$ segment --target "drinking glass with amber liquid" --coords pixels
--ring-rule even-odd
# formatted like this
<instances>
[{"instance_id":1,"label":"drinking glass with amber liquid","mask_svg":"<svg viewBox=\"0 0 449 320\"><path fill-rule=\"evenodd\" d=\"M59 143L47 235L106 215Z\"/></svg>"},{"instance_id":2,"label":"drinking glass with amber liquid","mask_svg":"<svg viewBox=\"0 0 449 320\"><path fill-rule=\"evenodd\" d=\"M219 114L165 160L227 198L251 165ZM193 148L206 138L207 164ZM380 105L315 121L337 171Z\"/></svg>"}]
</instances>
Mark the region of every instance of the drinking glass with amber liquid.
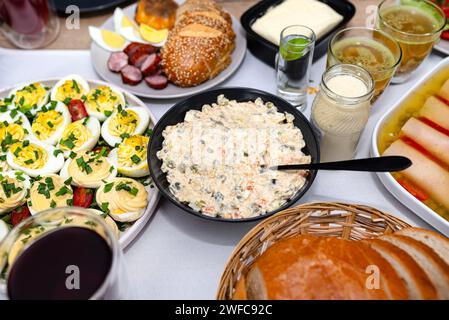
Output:
<instances>
[{"instance_id":1,"label":"drinking glass with amber liquid","mask_svg":"<svg viewBox=\"0 0 449 320\"><path fill-rule=\"evenodd\" d=\"M389 84L401 61L402 53L401 48L397 41L383 31L361 27L355 27L342 30L335 34L329 43L327 59L327 69L337 64L350 64L357 65L368 71L374 80L374 94L372 102L378 98Z\"/></svg>"},{"instance_id":2,"label":"drinking glass with amber liquid","mask_svg":"<svg viewBox=\"0 0 449 320\"><path fill-rule=\"evenodd\" d=\"M377 24L378 28L389 34L400 43L402 51L402 61L393 79L393 83L401 83L407 80L411 75L427 57L430 53L435 43L439 40L441 33L445 26L446 20L444 12L436 5L430 1L424 0L385 0L379 4Z\"/></svg>"}]
</instances>

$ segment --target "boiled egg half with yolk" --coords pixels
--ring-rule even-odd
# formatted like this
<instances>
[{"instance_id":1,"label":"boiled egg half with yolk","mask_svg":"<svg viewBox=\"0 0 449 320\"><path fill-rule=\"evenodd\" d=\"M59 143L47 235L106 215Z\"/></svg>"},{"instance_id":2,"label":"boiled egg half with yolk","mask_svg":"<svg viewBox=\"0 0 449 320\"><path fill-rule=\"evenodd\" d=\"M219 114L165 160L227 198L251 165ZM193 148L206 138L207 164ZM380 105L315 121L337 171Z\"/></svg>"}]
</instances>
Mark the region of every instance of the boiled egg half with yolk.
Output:
<instances>
[{"instance_id":1,"label":"boiled egg half with yolk","mask_svg":"<svg viewBox=\"0 0 449 320\"><path fill-rule=\"evenodd\" d=\"M75 186L89 188L99 188L103 181L106 181L115 178L117 175L117 159L110 155L108 157L103 151L97 152L90 151L85 153L78 153L73 159L71 158L67 159L59 175L64 179L72 178L71 184Z\"/></svg>"},{"instance_id":2,"label":"boiled egg half with yolk","mask_svg":"<svg viewBox=\"0 0 449 320\"><path fill-rule=\"evenodd\" d=\"M99 139L101 127L98 119L94 117L87 117L71 123L64 130L57 146L63 151L66 158L69 157L72 152L78 153L92 150L98 141Z\"/></svg>"},{"instance_id":3,"label":"boiled egg half with yolk","mask_svg":"<svg viewBox=\"0 0 449 320\"><path fill-rule=\"evenodd\" d=\"M71 122L71 116L69 111L67 107L64 103L56 101L52 101L48 104L40 108L35 117L31 126L32 133L38 140L51 145L56 145L60 139L65 129Z\"/></svg>"},{"instance_id":4,"label":"boiled egg half with yolk","mask_svg":"<svg viewBox=\"0 0 449 320\"><path fill-rule=\"evenodd\" d=\"M27 117L22 113L16 109L12 109L4 112L0 112L0 143L2 152L6 152L11 145L17 142L25 140L31 138L31 126Z\"/></svg>"},{"instance_id":5,"label":"boiled egg half with yolk","mask_svg":"<svg viewBox=\"0 0 449 320\"><path fill-rule=\"evenodd\" d=\"M35 140L22 140L24 141L17 142L11 145L7 152L7 162L10 167L14 169L23 171L31 177L36 177L42 175L59 172L64 164L64 158L62 152L51 145Z\"/></svg>"},{"instance_id":6,"label":"boiled egg half with yolk","mask_svg":"<svg viewBox=\"0 0 449 320\"><path fill-rule=\"evenodd\" d=\"M0 173L0 213L8 212L20 206L26 202L27 198L28 190L30 189L31 183L30 177L22 171L14 170L10 170L5 172Z\"/></svg>"},{"instance_id":7,"label":"boiled egg half with yolk","mask_svg":"<svg viewBox=\"0 0 449 320\"><path fill-rule=\"evenodd\" d=\"M102 210L110 215L114 220L122 222L131 222L137 220L144 214L148 201L148 193L143 184L131 178L120 178L118 177L109 181L105 181L98 189L96 193L96 201Z\"/></svg>"},{"instance_id":8,"label":"boiled egg half with yolk","mask_svg":"<svg viewBox=\"0 0 449 320\"><path fill-rule=\"evenodd\" d=\"M125 104L125 99L123 94L116 88L109 86L104 85L92 89L86 97L85 105L87 113L91 116L95 117L102 122L108 117L116 110L119 105L124 106Z\"/></svg>"},{"instance_id":9,"label":"boiled egg half with yolk","mask_svg":"<svg viewBox=\"0 0 449 320\"><path fill-rule=\"evenodd\" d=\"M78 75L74 74L65 77L59 80L54 86L51 91L51 95L50 96L51 100L63 102L67 104L73 99L80 99L90 91L89 85L85 79Z\"/></svg>"},{"instance_id":10,"label":"boiled egg half with yolk","mask_svg":"<svg viewBox=\"0 0 449 320\"><path fill-rule=\"evenodd\" d=\"M15 107L20 109L23 113L30 112L33 116L38 109L47 103L49 95L49 90L43 84L38 82L34 82L26 85L22 85L14 89L10 93L10 97L13 97L13 103Z\"/></svg>"},{"instance_id":11,"label":"boiled egg half with yolk","mask_svg":"<svg viewBox=\"0 0 449 320\"><path fill-rule=\"evenodd\" d=\"M93 41L101 47L106 50L114 52L123 51L128 43L126 39L121 35L115 32L105 29L101 29L93 26L89 26L89 34Z\"/></svg>"},{"instance_id":12,"label":"boiled egg half with yolk","mask_svg":"<svg viewBox=\"0 0 449 320\"><path fill-rule=\"evenodd\" d=\"M139 135L143 133L147 130L150 120L149 111L142 107L129 107L125 108L119 107L103 124L101 130L101 134L103 138L109 145L114 147L119 144L127 137L134 135Z\"/></svg>"},{"instance_id":13,"label":"boiled egg half with yolk","mask_svg":"<svg viewBox=\"0 0 449 320\"><path fill-rule=\"evenodd\" d=\"M147 161L147 149L149 141L149 137L144 136L140 135L135 135L126 138L120 143L118 147L114 149L110 152L110 156L112 156L117 159L118 171L121 174L130 177L143 177L149 175L149 169Z\"/></svg>"},{"instance_id":14,"label":"boiled egg half with yolk","mask_svg":"<svg viewBox=\"0 0 449 320\"><path fill-rule=\"evenodd\" d=\"M48 174L50 175L45 175L34 181L31 187L29 194L28 206L31 214L35 214L42 211L52 208L64 207L73 205L73 191L69 183L58 175L54 174Z\"/></svg>"}]
</instances>

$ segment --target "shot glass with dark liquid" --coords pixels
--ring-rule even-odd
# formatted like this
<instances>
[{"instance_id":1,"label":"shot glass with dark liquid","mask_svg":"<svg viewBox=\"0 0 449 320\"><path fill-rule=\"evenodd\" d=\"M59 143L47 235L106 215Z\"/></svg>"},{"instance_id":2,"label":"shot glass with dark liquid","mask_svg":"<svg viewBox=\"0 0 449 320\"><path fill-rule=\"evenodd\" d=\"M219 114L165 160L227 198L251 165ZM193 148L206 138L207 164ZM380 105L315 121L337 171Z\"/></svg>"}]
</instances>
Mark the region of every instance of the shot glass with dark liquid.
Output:
<instances>
[{"instance_id":1,"label":"shot glass with dark liquid","mask_svg":"<svg viewBox=\"0 0 449 320\"><path fill-rule=\"evenodd\" d=\"M305 26L297 25L293 25L284 29L281 34L279 49L276 59L277 87L278 95L291 103L301 111L305 110L307 106L307 90L309 86L310 74L314 51L316 36L313 30Z\"/></svg>"},{"instance_id":2,"label":"shot glass with dark liquid","mask_svg":"<svg viewBox=\"0 0 449 320\"><path fill-rule=\"evenodd\" d=\"M0 284L5 288L7 298L14 300L75 300L98 299L123 299L128 297L128 281L123 262L123 255L113 231L104 221L103 217L85 209L74 207L67 207L45 211L33 216L22 222L11 231L0 245Z\"/></svg>"},{"instance_id":3,"label":"shot glass with dark liquid","mask_svg":"<svg viewBox=\"0 0 449 320\"><path fill-rule=\"evenodd\" d=\"M379 4L377 23L378 28L392 36L400 44L402 51L402 61L392 81L394 83L401 83L407 80L428 56L431 52L435 44L439 39L442 32L446 24L446 18L443 10L430 1L424 0L384 0Z\"/></svg>"}]
</instances>

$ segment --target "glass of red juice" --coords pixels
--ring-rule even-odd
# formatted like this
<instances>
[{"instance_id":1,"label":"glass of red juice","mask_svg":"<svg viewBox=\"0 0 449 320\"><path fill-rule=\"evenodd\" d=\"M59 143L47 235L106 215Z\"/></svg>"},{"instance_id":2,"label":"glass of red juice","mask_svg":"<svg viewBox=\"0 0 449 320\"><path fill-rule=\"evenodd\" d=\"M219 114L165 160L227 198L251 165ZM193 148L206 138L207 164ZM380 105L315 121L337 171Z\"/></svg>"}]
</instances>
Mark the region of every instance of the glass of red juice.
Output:
<instances>
[{"instance_id":1,"label":"glass of red juice","mask_svg":"<svg viewBox=\"0 0 449 320\"><path fill-rule=\"evenodd\" d=\"M56 38L59 32L60 27L58 18L55 13L52 4L52 0L0 0L0 31L15 45L20 48L27 49L34 49L46 46Z\"/></svg>"},{"instance_id":2,"label":"glass of red juice","mask_svg":"<svg viewBox=\"0 0 449 320\"><path fill-rule=\"evenodd\" d=\"M0 244L0 289L6 297L12 300L84 300L91 299L95 300L104 299L113 300L129 298L129 283L123 260L123 255L115 234L112 228L108 226L103 216L89 209L74 207L67 207L48 210L37 214L23 221L13 229Z\"/></svg>"}]
</instances>

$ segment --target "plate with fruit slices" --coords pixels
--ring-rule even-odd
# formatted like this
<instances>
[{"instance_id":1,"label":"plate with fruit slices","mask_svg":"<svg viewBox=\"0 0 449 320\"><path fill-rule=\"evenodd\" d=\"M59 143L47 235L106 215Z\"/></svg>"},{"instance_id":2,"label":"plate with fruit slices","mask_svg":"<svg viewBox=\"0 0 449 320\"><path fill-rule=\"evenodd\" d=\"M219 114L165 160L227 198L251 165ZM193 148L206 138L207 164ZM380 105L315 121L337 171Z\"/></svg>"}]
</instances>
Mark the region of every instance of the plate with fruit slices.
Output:
<instances>
[{"instance_id":1,"label":"plate with fruit slices","mask_svg":"<svg viewBox=\"0 0 449 320\"><path fill-rule=\"evenodd\" d=\"M133 241L151 217L159 199L159 194L150 177L147 161L147 147L156 119L146 105L137 97L106 82L86 79L74 74L62 78L31 81L0 90L0 241L11 228L27 217L47 209L73 205L87 208L102 216L118 237L123 249Z\"/></svg>"},{"instance_id":2,"label":"plate with fruit slices","mask_svg":"<svg viewBox=\"0 0 449 320\"><path fill-rule=\"evenodd\" d=\"M125 89L137 96L158 99L171 99L184 97L207 90L225 81L239 68L246 54L246 38L237 19L232 16L232 28L236 35L235 40L235 48L231 55L231 63L226 68L213 78L195 86L187 87L180 87L170 82L161 69L161 63L160 51L164 44L169 33L166 29L159 30L153 29L144 24L138 24L134 19L137 5L132 5L124 9L116 9L113 15L100 28L90 27L90 33L92 40L90 52L93 66L100 77L107 81ZM176 0L177 3L182 4L183 0Z\"/></svg>"}]
</instances>

